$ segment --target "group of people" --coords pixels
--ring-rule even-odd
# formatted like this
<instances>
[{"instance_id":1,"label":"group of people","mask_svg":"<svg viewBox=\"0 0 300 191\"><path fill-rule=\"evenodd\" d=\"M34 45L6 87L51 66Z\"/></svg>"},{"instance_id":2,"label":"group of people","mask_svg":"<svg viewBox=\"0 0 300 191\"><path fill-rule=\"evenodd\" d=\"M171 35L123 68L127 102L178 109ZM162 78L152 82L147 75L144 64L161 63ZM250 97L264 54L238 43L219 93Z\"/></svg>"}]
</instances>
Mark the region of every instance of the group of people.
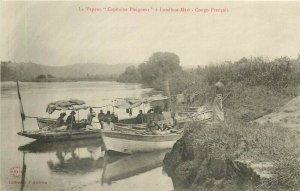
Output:
<instances>
[{"instance_id":1,"label":"group of people","mask_svg":"<svg viewBox=\"0 0 300 191\"><path fill-rule=\"evenodd\" d=\"M171 121L170 121L163 123L159 123L158 120L153 119L155 118L151 118L149 122L147 124L147 129L153 133L156 134L162 134L167 133L171 131L178 131L180 128L178 121L175 116L176 115L175 112L171 112Z\"/></svg>"},{"instance_id":2,"label":"group of people","mask_svg":"<svg viewBox=\"0 0 300 191\"><path fill-rule=\"evenodd\" d=\"M66 117L66 113L60 113L60 116L57 118L56 123L56 127L61 127L66 125L67 127L67 129L72 129L74 125L75 123L76 125L76 120L75 116L76 112L74 111L73 110L67 118L65 122L64 119L65 115Z\"/></svg>"},{"instance_id":3,"label":"group of people","mask_svg":"<svg viewBox=\"0 0 300 191\"><path fill-rule=\"evenodd\" d=\"M70 129L87 128L91 128L92 122L94 117L96 117L96 113L93 110L93 108L90 108L89 111L88 115L87 113L87 118L79 121L76 121L75 115L76 113L75 111L71 111L69 115L66 120L65 122L64 119L65 115L66 117L66 113L61 113L59 117L57 118L56 123L56 129L60 128L63 129L67 129L72 130ZM118 117L114 115L114 113L111 114L109 110L105 115L103 112L103 110L100 110L100 113L98 114L98 118L101 128L102 129L106 127L112 129L113 129L112 124L118 121Z\"/></svg>"},{"instance_id":4,"label":"group of people","mask_svg":"<svg viewBox=\"0 0 300 191\"><path fill-rule=\"evenodd\" d=\"M118 118L114 113L110 114L112 113L108 110L106 114L103 113L103 110L100 110L100 113L98 115L98 120L101 126L101 129L114 129L113 124L114 123L118 122Z\"/></svg>"}]
</instances>

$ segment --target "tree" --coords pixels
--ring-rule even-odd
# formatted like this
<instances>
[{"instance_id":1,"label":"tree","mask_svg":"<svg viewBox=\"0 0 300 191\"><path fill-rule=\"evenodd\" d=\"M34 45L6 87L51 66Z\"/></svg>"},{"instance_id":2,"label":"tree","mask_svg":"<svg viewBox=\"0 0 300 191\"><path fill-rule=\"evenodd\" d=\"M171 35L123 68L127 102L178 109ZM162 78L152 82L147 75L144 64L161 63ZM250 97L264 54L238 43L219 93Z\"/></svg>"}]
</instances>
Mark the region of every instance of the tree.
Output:
<instances>
[{"instance_id":1,"label":"tree","mask_svg":"<svg viewBox=\"0 0 300 191\"><path fill-rule=\"evenodd\" d=\"M141 76L143 82L149 84L153 85L154 84L168 78L171 74L178 71L182 71L180 64L179 56L173 53L167 52L155 52L149 59L149 60L139 65L138 69Z\"/></svg>"},{"instance_id":2,"label":"tree","mask_svg":"<svg viewBox=\"0 0 300 191\"><path fill-rule=\"evenodd\" d=\"M123 82L134 83L141 82L141 77L138 71L135 66L130 66L126 68L124 73L121 74L118 79L119 82Z\"/></svg>"}]
</instances>

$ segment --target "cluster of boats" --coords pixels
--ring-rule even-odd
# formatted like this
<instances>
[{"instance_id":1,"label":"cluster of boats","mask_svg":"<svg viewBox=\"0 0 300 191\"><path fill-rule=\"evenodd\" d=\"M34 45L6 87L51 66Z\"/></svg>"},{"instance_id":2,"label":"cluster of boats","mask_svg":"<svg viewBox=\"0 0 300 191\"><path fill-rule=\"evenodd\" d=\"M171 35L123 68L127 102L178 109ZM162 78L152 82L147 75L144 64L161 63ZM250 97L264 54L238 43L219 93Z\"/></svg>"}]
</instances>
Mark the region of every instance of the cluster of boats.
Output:
<instances>
[{"instance_id":1,"label":"cluster of boats","mask_svg":"<svg viewBox=\"0 0 300 191\"><path fill-rule=\"evenodd\" d=\"M141 99L120 99L113 101L113 107L131 110L134 108L140 107L145 104L151 105L149 112L143 114L143 119L142 123L138 122L132 118L121 119L114 123L114 128L104 129L98 128L85 128L87 122L83 120L77 122L76 125L82 128L60 130L56 128L46 128L49 127L55 126L56 119L35 117L39 128L38 130L30 131L24 131L18 132L18 135L30 138L35 139L39 142L50 142L65 141L85 139L101 139L103 142L107 151L115 151L130 154L142 152L147 152L167 149L172 148L173 144L183 135L183 124L188 121L194 120L205 121L212 119L212 112L208 110L200 112L195 108L185 112L178 112L176 119L177 127L173 128L174 116L172 117L170 112L166 110L167 101L168 97L159 95ZM47 112L51 113L56 110L61 111L70 110L79 112L80 111L91 107L85 105L85 102L80 100L68 100L67 103L73 103L73 105L67 104L63 101L59 101L51 103L47 106ZM148 126L155 116L157 120L157 124L160 126L168 126L167 130L156 133L150 132ZM99 125L99 123L95 121L91 125ZM61 105L53 104L54 103L62 103ZM156 108L161 108L157 113Z\"/></svg>"}]
</instances>

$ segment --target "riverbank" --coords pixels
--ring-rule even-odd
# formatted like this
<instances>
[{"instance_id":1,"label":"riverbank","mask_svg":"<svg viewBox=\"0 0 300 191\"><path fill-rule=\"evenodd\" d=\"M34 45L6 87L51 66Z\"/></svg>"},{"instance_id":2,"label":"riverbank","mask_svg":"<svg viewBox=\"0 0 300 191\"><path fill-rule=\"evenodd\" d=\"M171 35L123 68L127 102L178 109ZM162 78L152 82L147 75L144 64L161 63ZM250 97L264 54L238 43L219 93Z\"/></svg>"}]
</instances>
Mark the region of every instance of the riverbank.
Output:
<instances>
[{"instance_id":1,"label":"riverbank","mask_svg":"<svg viewBox=\"0 0 300 191\"><path fill-rule=\"evenodd\" d=\"M184 136L174 146L171 152L166 155L164 161L164 167L169 176L172 178L175 190L197 190L201 189L206 190L261 190L268 189L295 190L300 189L300 134L291 129L283 127L283 123L289 124L294 123L294 128L299 127L300 122L298 105L300 104L300 95L273 113L259 119L254 122L248 123L237 118L235 114L238 110L227 110L232 116L227 118L226 123L221 125L213 125L207 126L195 123L188 124ZM259 113L258 108L263 108L267 106L276 108L273 104L275 100L282 100L276 104L281 106L286 99L281 99L277 94L268 96L267 101L261 101L259 106L253 105L251 111ZM244 96L244 100L256 100L254 94L249 94L248 99ZM278 119L282 119L277 123L271 123ZM296 93L300 94L298 90L292 93ZM297 90L296 86L293 90ZM264 112L268 113L268 109Z\"/></svg>"}]
</instances>

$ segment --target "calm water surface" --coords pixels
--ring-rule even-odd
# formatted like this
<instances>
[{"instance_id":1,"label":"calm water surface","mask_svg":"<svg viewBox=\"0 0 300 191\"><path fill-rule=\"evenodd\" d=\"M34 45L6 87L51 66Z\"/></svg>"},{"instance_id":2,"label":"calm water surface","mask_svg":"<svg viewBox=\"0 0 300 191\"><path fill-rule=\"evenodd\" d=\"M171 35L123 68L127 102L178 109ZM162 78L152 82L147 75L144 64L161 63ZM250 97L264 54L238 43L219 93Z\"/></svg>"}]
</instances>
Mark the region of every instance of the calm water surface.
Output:
<instances>
[{"instance_id":1,"label":"calm water surface","mask_svg":"<svg viewBox=\"0 0 300 191\"><path fill-rule=\"evenodd\" d=\"M16 135L22 129L18 102L16 90L16 84L12 82L2 82L1 87L1 190L94 190L108 190L115 191L120 190L124 191L129 190L173 190L173 185L171 179L163 172L162 165L162 159L166 151L162 151L143 155L119 156L107 157L104 151L100 140L73 141L56 143L38 144L31 139ZM25 112L26 115L58 118L59 111L50 116L45 111L48 103L56 100L72 98L85 100L88 105L97 106L108 104L115 98L134 97L141 97L146 95L151 89L142 89L140 85L136 84L124 84L113 82L70 82L66 83L20 83L20 89ZM38 129L35 119L25 119L25 130L33 130ZM119 114L119 118L127 117L126 111L118 110L114 111ZM80 118L85 118L88 112L83 110L80 114ZM26 184L21 185L22 174ZM108 110L112 110L112 108L104 108L104 111ZM138 113L138 109L135 109L134 115Z\"/></svg>"}]
</instances>

